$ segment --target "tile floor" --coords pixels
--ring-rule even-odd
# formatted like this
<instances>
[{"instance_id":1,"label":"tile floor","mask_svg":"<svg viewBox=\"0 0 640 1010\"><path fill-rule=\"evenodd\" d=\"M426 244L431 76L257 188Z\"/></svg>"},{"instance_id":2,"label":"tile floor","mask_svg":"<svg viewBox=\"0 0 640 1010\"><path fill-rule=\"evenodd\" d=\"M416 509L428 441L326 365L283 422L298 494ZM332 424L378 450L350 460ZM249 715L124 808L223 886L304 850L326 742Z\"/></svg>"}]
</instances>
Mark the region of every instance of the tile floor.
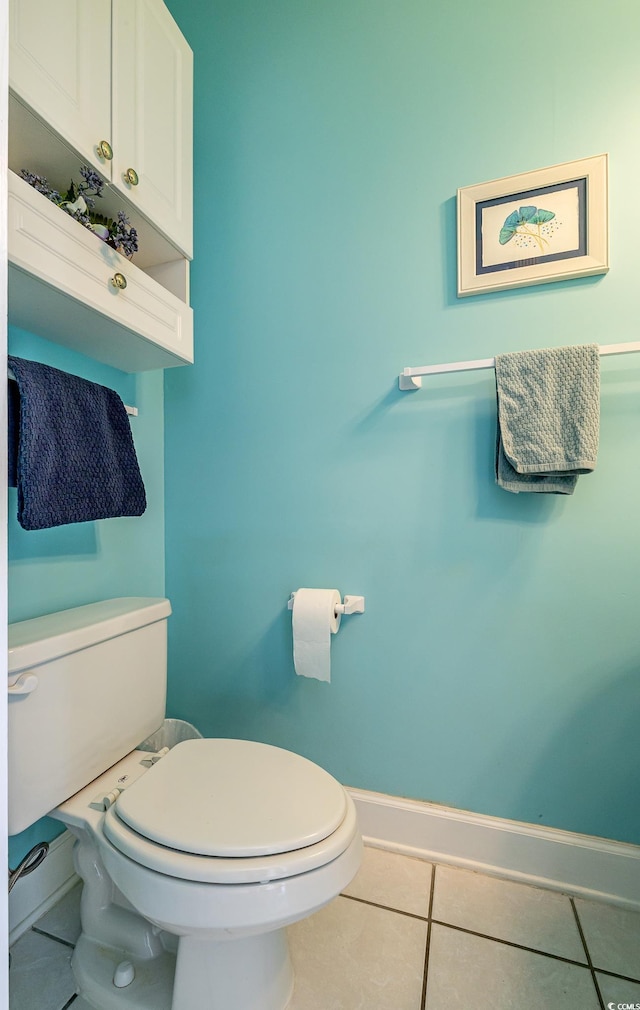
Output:
<instances>
[{"instance_id":1,"label":"tile floor","mask_svg":"<svg viewBox=\"0 0 640 1010\"><path fill-rule=\"evenodd\" d=\"M296 975L296 987L289 1010L603 1010L623 1004L640 1007L640 913L470 872L368 847L361 872L343 894L320 912L289 930ZM79 931L78 886L13 945L10 978L10 1010L91 1010L75 992L69 961Z\"/></svg>"}]
</instances>

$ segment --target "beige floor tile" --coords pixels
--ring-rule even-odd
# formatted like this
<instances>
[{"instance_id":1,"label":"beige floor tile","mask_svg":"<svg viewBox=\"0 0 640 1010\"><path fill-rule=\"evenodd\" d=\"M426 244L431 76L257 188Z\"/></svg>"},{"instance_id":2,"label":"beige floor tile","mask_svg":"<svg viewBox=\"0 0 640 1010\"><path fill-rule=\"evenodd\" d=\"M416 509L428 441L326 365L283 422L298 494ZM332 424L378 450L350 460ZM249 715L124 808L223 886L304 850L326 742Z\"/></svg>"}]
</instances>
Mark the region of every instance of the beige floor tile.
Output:
<instances>
[{"instance_id":1,"label":"beige floor tile","mask_svg":"<svg viewBox=\"0 0 640 1010\"><path fill-rule=\"evenodd\" d=\"M616 1010L618 1004L636 1004L640 1007L640 983L629 982L623 979L596 973L601 994L606 1008L610 1002L615 1005L610 1010Z\"/></svg>"},{"instance_id":2,"label":"beige floor tile","mask_svg":"<svg viewBox=\"0 0 640 1010\"><path fill-rule=\"evenodd\" d=\"M9 1010L60 1010L76 991L75 984L70 965L72 951L70 947L28 930L11 948L11 965L9 975Z\"/></svg>"},{"instance_id":3,"label":"beige floor tile","mask_svg":"<svg viewBox=\"0 0 640 1010\"><path fill-rule=\"evenodd\" d=\"M618 974L628 976L640 981L640 913L617 907L576 898L575 903L587 945L594 967Z\"/></svg>"},{"instance_id":4,"label":"beige floor tile","mask_svg":"<svg viewBox=\"0 0 640 1010\"><path fill-rule=\"evenodd\" d=\"M83 884L79 882L52 908L34 924L37 929L64 940L69 943L75 944L81 932L80 917L80 898Z\"/></svg>"},{"instance_id":5,"label":"beige floor tile","mask_svg":"<svg viewBox=\"0 0 640 1010\"><path fill-rule=\"evenodd\" d=\"M296 977L294 995L288 1010L420 1010L423 979L427 924L417 919L340 896L319 912L289 929L290 946Z\"/></svg>"},{"instance_id":6,"label":"beige floor tile","mask_svg":"<svg viewBox=\"0 0 640 1010\"><path fill-rule=\"evenodd\" d=\"M586 964L586 956L569 898L562 894L480 874L472 871L439 865L436 870L434 889L433 919L486 935L560 956Z\"/></svg>"},{"instance_id":7,"label":"beige floor tile","mask_svg":"<svg viewBox=\"0 0 640 1010\"><path fill-rule=\"evenodd\" d=\"M586 968L439 925L433 924L429 957L426 1010L599 1010L600 1005L590 971Z\"/></svg>"},{"instance_id":8,"label":"beige floor tile","mask_svg":"<svg viewBox=\"0 0 640 1010\"><path fill-rule=\"evenodd\" d=\"M410 857L375 848L365 847L362 867L344 893L356 897L395 909L426 917L428 913L432 873L432 864Z\"/></svg>"}]
</instances>

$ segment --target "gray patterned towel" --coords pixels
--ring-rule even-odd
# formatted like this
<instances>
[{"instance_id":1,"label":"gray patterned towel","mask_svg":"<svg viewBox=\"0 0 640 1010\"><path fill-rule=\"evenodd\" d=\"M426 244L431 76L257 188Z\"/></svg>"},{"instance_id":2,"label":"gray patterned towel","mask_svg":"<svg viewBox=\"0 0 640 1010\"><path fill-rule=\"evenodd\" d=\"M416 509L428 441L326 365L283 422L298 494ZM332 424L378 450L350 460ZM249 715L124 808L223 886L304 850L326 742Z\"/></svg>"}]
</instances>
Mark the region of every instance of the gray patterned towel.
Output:
<instances>
[{"instance_id":1,"label":"gray patterned towel","mask_svg":"<svg viewBox=\"0 0 640 1010\"><path fill-rule=\"evenodd\" d=\"M495 362L498 409L498 432L496 454L496 482L510 492L540 492L572 494L579 474L592 472L596 465L599 431L600 356L597 344L518 352L497 356Z\"/></svg>"}]
</instances>

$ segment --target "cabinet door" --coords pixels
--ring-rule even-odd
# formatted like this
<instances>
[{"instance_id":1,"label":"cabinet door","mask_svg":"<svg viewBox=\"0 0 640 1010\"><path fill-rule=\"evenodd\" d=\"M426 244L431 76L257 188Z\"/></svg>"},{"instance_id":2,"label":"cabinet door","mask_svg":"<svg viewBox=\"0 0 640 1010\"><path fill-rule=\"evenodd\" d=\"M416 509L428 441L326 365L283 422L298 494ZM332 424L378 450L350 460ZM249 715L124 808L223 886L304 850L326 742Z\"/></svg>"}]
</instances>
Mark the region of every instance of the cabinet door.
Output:
<instances>
[{"instance_id":1,"label":"cabinet door","mask_svg":"<svg viewBox=\"0 0 640 1010\"><path fill-rule=\"evenodd\" d=\"M10 87L20 99L28 105L88 162L110 178L110 164L99 157L96 148L101 141L111 142L111 0L30 0L10 0Z\"/></svg>"},{"instance_id":2,"label":"cabinet door","mask_svg":"<svg viewBox=\"0 0 640 1010\"><path fill-rule=\"evenodd\" d=\"M113 182L188 257L192 256L192 135L193 67L192 52L161 0L113 0L112 99L113 107Z\"/></svg>"}]
</instances>

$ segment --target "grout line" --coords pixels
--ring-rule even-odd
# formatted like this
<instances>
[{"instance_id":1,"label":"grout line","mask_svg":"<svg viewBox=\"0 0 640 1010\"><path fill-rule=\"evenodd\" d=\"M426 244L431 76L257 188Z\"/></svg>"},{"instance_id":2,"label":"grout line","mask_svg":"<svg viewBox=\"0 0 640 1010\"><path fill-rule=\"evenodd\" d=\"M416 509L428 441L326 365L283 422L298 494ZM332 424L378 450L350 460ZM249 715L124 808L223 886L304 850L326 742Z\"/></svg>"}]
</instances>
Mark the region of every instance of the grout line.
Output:
<instances>
[{"instance_id":1,"label":"grout line","mask_svg":"<svg viewBox=\"0 0 640 1010\"><path fill-rule=\"evenodd\" d=\"M594 967L594 971L595 971L606 976L637 984L636 985L640 984L640 979L633 977L624 975L604 969L598 967Z\"/></svg>"},{"instance_id":2,"label":"grout line","mask_svg":"<svg viewBox=\"0 0 640 1010\"><path fill-rule=\"evenodd\" d=\"M588 950L586 952L586 961L579 961L487 934L450 923L432 918L433 899L435 886L435 872L438 864L433 864L432 872L433 880L428 916L423 916L366 899L341 893L342 897L373 907L393 912L400 915L428 923L428 950L430 949L431 929L432 924L439 925L501 944L519 949L583 968L591 971L600 1003L600 1009L604 1010L604 1006L595 974L596 971L604 975L633 983L640 984L640 979L624 975L601 968L595 968L590 961ZM423 1004L420 1010L425 1010Z\"/></svg>"},{"instance_id":3,"label":"grout line","mask_svg":"<svg viewBox=\"0 0 640 1010\"><path fill-rule=\"evenodd\" d=\"M600 1006L600 1010L605 1010L604 1003L587 944L578 913L573 897L570 897L570 903L578 930L583 946L599 1002Z\"/></svg>"},{"instance_id":4,"label":"grout line","mask_svg":"<svg viewBox=\"0 0 640 1010\"><path fill-rule=\"evenodd\" d=\"M40 935L53 940L54 941L71 948L71 949L75 949L75 944L35 926L31 927L32 931Z\"/></svg>"},{"instance_id":5,"label":"grout line","mask_svg":"<svg viewBox=\"0 0 640 1010\"><path fill-rule=\"evenodd\" d=\"M444 921L433 919L431 915L433 899L433 890L432 892L428 917L423 916L354 896L343 894L341 896L360 903L385 910L424 922L429 923L428 934L430 940L431 924L442 926L508 946L534 953L583 968L589 968L590 964L549 952L480 932ZM637 981L632 978L627 981ZM433 872L435 876L435 865ZM615 974L610 972L606 974Z\"/></svg>"},{"instance_id":6,"label":"grout line","mask_svg":"<svg viewBox=\"0 0 640 1010\"><path fill-rule=\"evenodd\" d=\"M423 978L423 985L420 1010L425 1010L426 1004L428 977L432 923L432 916L435 887L435 879L436 867L434 863L432 867L427 929Z\"/></svg>"},{"instance_id":7,"label":"grout line","mask_svg":"<svg viewBox=\"0 0 640 1010\"><path fill-rule=\"evenodd\" d=\"M434 924L440 925L470 935L485 939L507 946L537 954L546 957L583 968L588 969L589 965L584 962L582 962L543 950L493 936L450 923L433 919Z\"/></svg>"},{"instance_id":8,"label":"grout line","mask_svg":"<svg viewBox=\"0 0 640 1010\"><path fill-rule=\"evenodd\" d=\"M366 899L342 893L340 896L370 906L394 912L398 914L424 922L428 922L428 917L396 908Z\"/></svg>"},{"instance_id":9,"label":"grout line","mask_svg":"<svg viewBox=\"0 0 640 1010\"><path fill-rule=\"evenodd\" d=\"M425 969L421 1010L425 1010L426 983L432 923L499 943L583 968L587 968L591 973L601 1010L605 1010L597 979L596 972L628 982L640 984L640 979L597 967L592 963L573 897L569 894L564 895L569 899L574 914L584 950L586 960L582 962L528 946L432 918L432 913L435 889L435 876L438 863L432 863L432 882L428 913L424 916L342 892L341 896L364 904L428 923Z\"/></svg>"}]
</instances>

